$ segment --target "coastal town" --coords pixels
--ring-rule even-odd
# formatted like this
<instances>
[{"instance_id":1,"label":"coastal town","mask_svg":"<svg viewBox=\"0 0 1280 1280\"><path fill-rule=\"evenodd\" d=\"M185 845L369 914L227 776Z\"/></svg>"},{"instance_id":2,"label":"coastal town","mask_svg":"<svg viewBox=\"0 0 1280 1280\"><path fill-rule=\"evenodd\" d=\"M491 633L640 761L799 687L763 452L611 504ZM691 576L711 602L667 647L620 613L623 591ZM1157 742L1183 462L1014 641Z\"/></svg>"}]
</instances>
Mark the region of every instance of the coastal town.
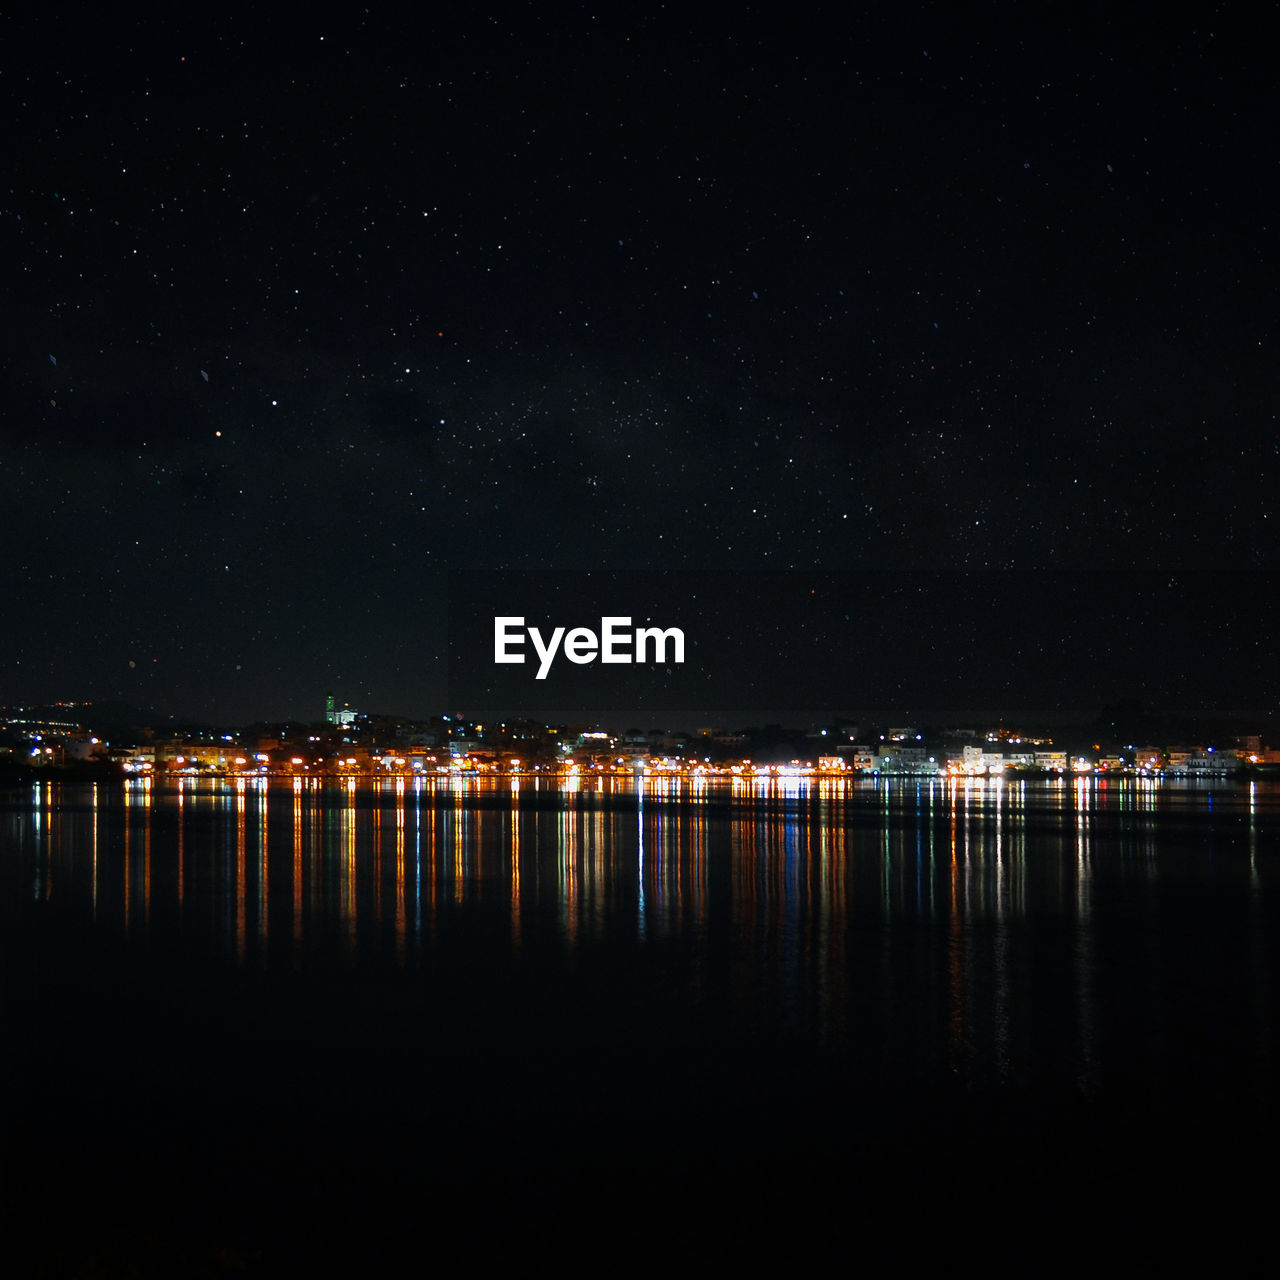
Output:
<instances>
[{"instance_id":1,"label":"coastal town","mask_svg":"<svg viewBox=\"0 0 1280 1280\"><path fill-rule=\"evenodd\" d=\"M11 775L33 773L155 778L239 776L373 778L379 777L651 775L675 777L997 777L1083 775L1200 778L1280 774L1280 747L1264 741L1264 734L1227 726L1210 735L1196 724L1162 726L1138 711L1118 720L1052 730L1007 724L883 725L840 717L794 729L775 724L739 729L711 725L685 729L618 727L589 722L547 723L525 719L481 720L442 714L425 720L367 713L337 704L331 694L315 722L258 723L240 728L133 723L122 709L82 703L0 708L0 766Z\"/></svg>"}]
</instances>

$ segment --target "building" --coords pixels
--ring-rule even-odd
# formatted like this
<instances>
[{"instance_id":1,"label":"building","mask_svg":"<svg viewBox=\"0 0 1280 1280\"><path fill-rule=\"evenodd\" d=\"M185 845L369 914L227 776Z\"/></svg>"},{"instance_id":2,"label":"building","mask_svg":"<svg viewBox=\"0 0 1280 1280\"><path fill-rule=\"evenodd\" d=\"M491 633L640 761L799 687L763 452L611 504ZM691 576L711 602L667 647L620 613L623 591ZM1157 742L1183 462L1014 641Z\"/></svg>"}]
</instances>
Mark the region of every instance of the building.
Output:
<instances>
[{"instance_id":1,"label":"building","mask_svg":"<svg viewBox=\"0 0 1280 1280\"><path fill-rule=\"evenodd\" d=\"M356 710L351 708L345 703L342 709L336 709L334 693L330 692L326 698L326 707L325 720L328 724L346 727L353 724L358 714Z\"/></svg>"}]
</instances>

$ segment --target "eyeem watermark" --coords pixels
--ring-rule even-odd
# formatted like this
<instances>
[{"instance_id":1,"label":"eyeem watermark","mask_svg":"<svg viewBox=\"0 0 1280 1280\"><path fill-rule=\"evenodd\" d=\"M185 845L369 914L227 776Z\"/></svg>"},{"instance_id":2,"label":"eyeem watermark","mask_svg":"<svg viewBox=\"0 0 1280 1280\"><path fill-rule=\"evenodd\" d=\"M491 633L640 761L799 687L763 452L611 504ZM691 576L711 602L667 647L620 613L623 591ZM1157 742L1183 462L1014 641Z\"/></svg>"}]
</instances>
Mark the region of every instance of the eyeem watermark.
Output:
<instances>
[{"instance_id":1,"label":"eyeem watermark","mask_svg":"<svg viewBox=\"0 0 1280 1280\"><path fill-rule=\"evenodd\" d=\"M587 627L555 627L546 639L537 627L526 627L524 616L494 616L494 663L499 664L523 664L526 660L523 648L527 633L539 660L538 681L546 678L559 651L571 662L582 666L598 660L603 664L683 664L685 660L685 641L682 629L650 627L631 630L632 619L628 616L606 616L601 618L601 629L598 634ZM634 658L630 649L634 643Z\"/></svg>"}]
</instances>

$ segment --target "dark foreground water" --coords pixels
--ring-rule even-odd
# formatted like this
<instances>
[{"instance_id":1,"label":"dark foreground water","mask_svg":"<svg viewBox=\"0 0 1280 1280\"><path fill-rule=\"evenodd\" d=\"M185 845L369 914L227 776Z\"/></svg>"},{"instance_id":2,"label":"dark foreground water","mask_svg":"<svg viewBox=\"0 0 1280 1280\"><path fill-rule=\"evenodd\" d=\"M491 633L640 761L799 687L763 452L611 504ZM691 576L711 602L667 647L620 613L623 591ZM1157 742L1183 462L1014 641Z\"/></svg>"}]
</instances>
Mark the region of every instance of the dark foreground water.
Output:
<instances>
[{"instance_id":1,"label":"dark foreground water","mask_svg":"<svg viewBox=\"0 0 1280 1280\"><path fill-rule=\"evenodd\" d=\"M327 786L203 781L176 788L45 784L0 795L5 1249L30 1274L284 1274L325 1269L558 1273L640 1265L672 1272L979 1262L1140 1265L1192 1258L1229 1268L1265 1244L1275 1197L1280 789L1267 784L1182 785L1065 783L883 783L532 790L482 784Z\"/></svg>"}]
</instances>

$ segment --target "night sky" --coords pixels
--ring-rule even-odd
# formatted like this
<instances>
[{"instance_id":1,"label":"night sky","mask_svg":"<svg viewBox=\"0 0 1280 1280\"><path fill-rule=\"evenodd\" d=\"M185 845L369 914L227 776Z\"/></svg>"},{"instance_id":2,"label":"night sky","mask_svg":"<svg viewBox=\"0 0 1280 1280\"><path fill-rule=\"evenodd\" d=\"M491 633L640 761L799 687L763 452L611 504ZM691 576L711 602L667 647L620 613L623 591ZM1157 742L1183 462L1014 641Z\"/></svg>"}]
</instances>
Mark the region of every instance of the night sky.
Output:
<instances>
[{"instance_id":1,"label":"night sky","mask_svg":"<svg viewBox=\"0 0 1280 1280\"><path fill-rule=\"evenodd\" d=\"M952 696L935 654L968 643L962 705L1096 710L1143 646L1155 698L1191 710L1280 706L1273 660L1278 487L1273 53L1242 6L1168 6L1156 27L1096 7L912 7L906 17L788 6L733 8L702 23L673 6L647 13L560 5L452 13L387 4L323 19L59 14L0 18L6 166L0 205L4 658L0 702L110 698L225 722L320 714L326 692L363 709L425 715L445 710L449 574L526 570L671 573L668 625L701 615L678 589L685 572L773 574L783 598L814 574L830 610L781 616L761 588L762 681L707 710L810 705L785 685L796 662L845 673L870 651L918 653L923 694L906 667L832 691L832 707L918 705ZM889 571L905 583L888 615L844 583ZM1032 599L1006 655L990 600ZM893 638L930 633L935 655Z\"/></svg>"}]
</instances>

